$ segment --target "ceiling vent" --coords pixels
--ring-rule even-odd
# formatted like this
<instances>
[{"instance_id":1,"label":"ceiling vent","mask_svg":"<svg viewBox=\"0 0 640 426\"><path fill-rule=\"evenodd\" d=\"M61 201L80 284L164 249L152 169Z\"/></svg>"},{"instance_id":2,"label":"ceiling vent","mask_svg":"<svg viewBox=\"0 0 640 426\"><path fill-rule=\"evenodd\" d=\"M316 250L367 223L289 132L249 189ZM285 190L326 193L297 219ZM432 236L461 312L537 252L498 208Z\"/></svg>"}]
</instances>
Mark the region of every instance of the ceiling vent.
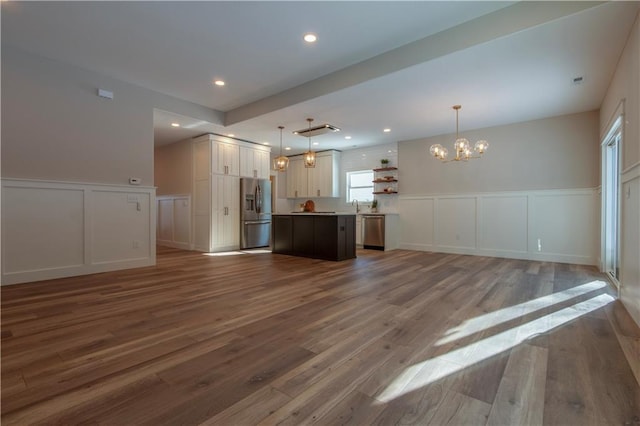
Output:
<instances>
[{"instance_id":1,"label":"ceiling vent","mask_svg":"<svg viewBox=\"0 0 640 426\"><path fill-rule=\"evenodd\" d=\"M305 137L310 137L340 131L340 129L332 125L328 124L322 124L324 125L317 126L295 131L292 133Z\"/></svg>"}]
</instances>

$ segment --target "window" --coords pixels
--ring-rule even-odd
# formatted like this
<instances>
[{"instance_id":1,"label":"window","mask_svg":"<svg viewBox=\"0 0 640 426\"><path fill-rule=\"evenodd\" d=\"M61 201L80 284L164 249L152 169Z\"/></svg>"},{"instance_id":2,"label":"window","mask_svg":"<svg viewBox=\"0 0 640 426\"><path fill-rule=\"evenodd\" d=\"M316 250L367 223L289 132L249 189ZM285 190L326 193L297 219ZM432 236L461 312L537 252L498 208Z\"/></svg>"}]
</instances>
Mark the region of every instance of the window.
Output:
<instances>
[{"instance_id":1,"label":"window","mask_svg":"<svg viewBox=\"0 0 640 426\"><path fill-rule=\"evenodd\" d=\"M347 172L347 202L350 203L356 200L360 202L369 202L373 200L373 186L374 174L372 170L366 170L360 171Z\"/></svg>"}]
</instances>

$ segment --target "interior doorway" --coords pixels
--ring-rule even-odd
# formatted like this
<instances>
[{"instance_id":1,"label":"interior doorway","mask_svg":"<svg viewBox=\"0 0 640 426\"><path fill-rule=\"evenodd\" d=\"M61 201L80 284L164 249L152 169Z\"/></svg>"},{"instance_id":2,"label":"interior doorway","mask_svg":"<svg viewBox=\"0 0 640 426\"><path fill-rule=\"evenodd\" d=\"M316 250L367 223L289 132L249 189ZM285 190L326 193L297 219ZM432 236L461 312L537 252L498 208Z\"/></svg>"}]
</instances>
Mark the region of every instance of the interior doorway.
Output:
<instances>
[{"instance_id":1,"label":"interior doorway","mask_svg":"<svg viewBox=\"0 0 640 426\"><path fill-rule=\"evenodd\" d=\"M619 249L620 237L619 233L620 211L620 156L622 140L622 117L620 116L614 122L602 143L602 260L602 269L619 289L619 273L620 269L619 260Z\"/></svg>"}]
</instances>

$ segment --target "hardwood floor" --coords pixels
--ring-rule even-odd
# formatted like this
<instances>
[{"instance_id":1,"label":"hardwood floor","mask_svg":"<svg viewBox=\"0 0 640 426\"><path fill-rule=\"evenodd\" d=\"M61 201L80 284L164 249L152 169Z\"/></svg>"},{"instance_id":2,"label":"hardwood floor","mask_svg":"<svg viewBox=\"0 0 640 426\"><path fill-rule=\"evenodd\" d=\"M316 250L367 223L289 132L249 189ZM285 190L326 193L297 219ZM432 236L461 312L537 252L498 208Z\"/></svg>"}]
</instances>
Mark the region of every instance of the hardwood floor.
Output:
<instances>
[{"instance_id":1,"label":"hardwood floor","mask_svg":"<svg viewBox=\"0 0 640 426\"><path fill-rule=\"evenodd\" d=\"M225 425L279 424L556 425L640 425L640 388L635 378L640 332L595 267L407 251L359 251L357 259L337 263L265 253L214 256L159 247L158 266L14 286L2 287L2 424Z\"/></svg>"}]
</instances>

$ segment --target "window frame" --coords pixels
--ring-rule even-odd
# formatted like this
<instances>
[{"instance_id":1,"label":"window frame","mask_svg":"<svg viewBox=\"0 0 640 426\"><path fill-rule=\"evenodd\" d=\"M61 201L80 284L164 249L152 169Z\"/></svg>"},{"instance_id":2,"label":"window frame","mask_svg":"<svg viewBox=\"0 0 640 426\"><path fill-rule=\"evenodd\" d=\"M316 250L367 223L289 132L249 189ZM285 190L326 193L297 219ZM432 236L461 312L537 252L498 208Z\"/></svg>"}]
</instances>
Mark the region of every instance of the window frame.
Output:
<instances>
[{"instance_id":1,"label":"window frame","mask_svg":"<svg viewBox=\"0 0 640 426\"><path fill-rule=\"evenodd\" d=\"M373 181L375 177L373 170L369 169L362 170L354 170L346 172L346 203L352 203L353 201L351 195L352 189L370 189L370 200L362 200L358 199L358 203L363 204L369 204L373 201L374 197L373 193L374 189L374 185ZM360 186L351 186L351 176L360 174L358 175L368 174L370 177L368 185Z\"/></svg>"}]
</instances>

